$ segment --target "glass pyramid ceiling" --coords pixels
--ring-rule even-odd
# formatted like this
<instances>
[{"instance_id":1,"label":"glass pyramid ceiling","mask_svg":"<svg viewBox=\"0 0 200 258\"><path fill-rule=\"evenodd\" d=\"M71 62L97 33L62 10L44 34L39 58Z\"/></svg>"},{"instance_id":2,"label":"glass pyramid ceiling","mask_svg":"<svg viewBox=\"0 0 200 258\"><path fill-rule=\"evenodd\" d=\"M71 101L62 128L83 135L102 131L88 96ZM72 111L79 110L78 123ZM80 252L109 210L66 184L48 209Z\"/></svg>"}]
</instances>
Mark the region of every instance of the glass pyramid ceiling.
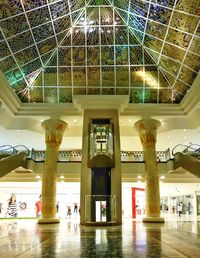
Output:
<instances>
[{"instance_id":1,"label":"glass pyramid ceiling","mask_svg":"<svg viewBox=\"0 0 200 258\"><path fill-rule=\"evenodd\" d=\"M1 0L0 5L0 68L5 75L11 86L23 102L71 103L74 95L130 95L130 103L179 103L188 91L197 75L200 65L200 27L199 23L200 7L200 0L89 0Z\"/></svg>"}]
</instances>

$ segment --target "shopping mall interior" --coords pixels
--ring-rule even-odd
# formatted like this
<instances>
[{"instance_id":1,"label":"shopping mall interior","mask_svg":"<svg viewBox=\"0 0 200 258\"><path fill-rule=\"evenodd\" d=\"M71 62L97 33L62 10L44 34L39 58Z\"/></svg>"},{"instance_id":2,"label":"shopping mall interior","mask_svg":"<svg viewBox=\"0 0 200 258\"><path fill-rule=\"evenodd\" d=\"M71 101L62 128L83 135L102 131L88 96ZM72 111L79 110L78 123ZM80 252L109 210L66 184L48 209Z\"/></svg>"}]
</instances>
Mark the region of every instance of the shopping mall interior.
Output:
<instances>
[{"instance_id":1,"label":"shopping mall interior","mask_svg":"<svg viewBox=\"0 0 200 258\"><path fill-rule=\"evenodd\" d=\"M117 257L199 257L200 249L200 87L200 21L200 0L8 0L2 0L0 4L0 213L0 257Z\"/></svg>"}]
</instances>

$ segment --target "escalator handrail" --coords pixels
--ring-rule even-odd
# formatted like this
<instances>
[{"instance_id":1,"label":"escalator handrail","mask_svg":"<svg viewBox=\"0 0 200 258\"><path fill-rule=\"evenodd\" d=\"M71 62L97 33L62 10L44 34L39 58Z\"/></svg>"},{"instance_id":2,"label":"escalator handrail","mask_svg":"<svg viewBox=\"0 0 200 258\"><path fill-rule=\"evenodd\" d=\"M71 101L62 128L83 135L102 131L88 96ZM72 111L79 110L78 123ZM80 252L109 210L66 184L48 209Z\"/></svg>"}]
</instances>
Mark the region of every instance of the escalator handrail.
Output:
<instances>
[{"instance_id":1,"label":"escalator handrail","mask_svg":"<svg viewBox=\"0 0 200 258\"><path fill-rule=\"evenodd\" d=\"M16 153L23 152L27 152L27 156L29 156L30 152L30 150L24 145L17 145L13 146L9 145L3 145L1 146L0 147L0 148L6 146L10 146L8 148L4 149L2 149L2 152L6 152L5 151L11 150ZM26 149L26 151L22 150L17 150L18 147L22 147Z\"/></svg>"},{"instance_id":2,"label":"escalator handrail","mask_svg":"<svg viewBox=\"0 0 200 258\"><path fill-rule=\"evenodd\" d=\"M1 150L0 151L1 153L8 152L9 150L13 150L11 151L17 153L17 151L12 145L11 147L5 148Z\"/></svg>"},{"instance_id":3,"label":"escalator handrail","mask_svg":"<svg viewBox=\"0 0 200 258\"><path fill-rule=\"evenodd\" d=\"M187 145L183 144L177 144L172 150L172 155L175 156L173 155L177 152L174 152L177 147L179 146L183 146L187 148Z\"/></svg>"},{"instance_id":4,"label":"escalator handrail","mask_svg":"<svg viewBox=\"0 0 200 258\"><path fill-rule=\"evenodd\" d=\"M200 152L200 144L192 144L187 147L190 148L191 148L195 150L195 152ZM190 146L197 146L198 148L197 149L193 147Z\"/></svg>"},{"instance_id":5,"label":"escalator handrail","mask_svg":"<svg viewBox=\"0 0 200 258\"><path fill-rule=\"evenodd\" d=\"M200 145L198 144L191 144L189 145L187 147L183 152L184 153L192 152L188 150L192 150L193 153L198 153L200 149ZM198 148L194 148L193 146L198 146Z\"/></svg>"},{"instance_id":6,"label":"escalator handrail","mask_svg":"<svg viewBox=\"0 0 200 258\"><path fill-rule=\"evenodd\" d=\"M3 151L5 147L10 148L14 147L11 145L1 145L0 147L0 151L2 147L3 149Z\"/></svg>"},{"instance_id":7,"label":"escalator handrail","mask_svg":"<svg viewBox=\"0 0 200 258\"><path fill-rule=\"evenodd\" d=\"M192 149L194 153L195 152L200 152L200 145L198 144L192 144L188 145L182 144L177 144L172 150L172 155L174 156L176 152L175 153L175 149L179 146L183 146L186 148L182 151L181 152L183 153L187 153L189 149ZM191 146L198 146L198 149L197 149ZM179 152L181 151L177 151Z\"/></svg>"}]
</instances>

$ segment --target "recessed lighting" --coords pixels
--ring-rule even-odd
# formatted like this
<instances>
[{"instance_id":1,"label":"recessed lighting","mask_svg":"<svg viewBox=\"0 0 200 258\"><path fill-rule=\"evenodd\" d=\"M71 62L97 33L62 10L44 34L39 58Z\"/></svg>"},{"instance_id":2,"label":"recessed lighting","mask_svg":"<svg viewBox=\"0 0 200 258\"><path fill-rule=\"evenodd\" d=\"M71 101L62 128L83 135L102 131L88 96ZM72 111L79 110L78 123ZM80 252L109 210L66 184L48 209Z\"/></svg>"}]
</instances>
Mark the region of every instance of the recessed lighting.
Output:
<instances>
[{"instance_id":1,"label":"recessed lighting","mask_svg":"<svg viewBox=\"0 0 200 258\"><path fill-rule=\"evenodd\" d=\"M64 179L64 176L62 175L61 174L60 179Z\"/></svg>"},{"instance_id":2,"label":"recessed lighting","mask_svg":"<svg viewBox=\"0 0 200 258\"><path fill-rule=\"evenodd\" d=\"M137 177L138 179L142 179L142 178L139 174Z\"/></svg>"},{"instance_id":3,"label":"recessed lighting","mask_svg":"<svg viewBox=\"0 0 200 258\"><path fill-rule=\"evenodd\" d=\"M35 177L38 179L42 178L38 175Z\"/></svg>"}]
</instances>

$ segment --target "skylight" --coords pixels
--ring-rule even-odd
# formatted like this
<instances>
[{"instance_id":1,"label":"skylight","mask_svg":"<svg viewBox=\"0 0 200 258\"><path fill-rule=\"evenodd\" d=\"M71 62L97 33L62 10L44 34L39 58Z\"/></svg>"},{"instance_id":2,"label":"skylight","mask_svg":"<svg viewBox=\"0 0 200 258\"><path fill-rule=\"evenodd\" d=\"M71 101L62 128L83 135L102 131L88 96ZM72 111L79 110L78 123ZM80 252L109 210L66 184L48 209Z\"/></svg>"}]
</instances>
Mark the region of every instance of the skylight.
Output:
<instances>
[{"instance_id":1,"label":"skylight","mask_svg":"<svg viewBox=\"0 0 200 258\"><path fill-rule=\"evenodd\" d=\"M71 103L74 95L129 95L131 103L179 103L189 90L199 70L200 62L200 45L199 22L200 0L97 0L86 1L74 0L5 0L0 3L0 67L11 86L23 102Z\"/></svg>"}]
</instances>

